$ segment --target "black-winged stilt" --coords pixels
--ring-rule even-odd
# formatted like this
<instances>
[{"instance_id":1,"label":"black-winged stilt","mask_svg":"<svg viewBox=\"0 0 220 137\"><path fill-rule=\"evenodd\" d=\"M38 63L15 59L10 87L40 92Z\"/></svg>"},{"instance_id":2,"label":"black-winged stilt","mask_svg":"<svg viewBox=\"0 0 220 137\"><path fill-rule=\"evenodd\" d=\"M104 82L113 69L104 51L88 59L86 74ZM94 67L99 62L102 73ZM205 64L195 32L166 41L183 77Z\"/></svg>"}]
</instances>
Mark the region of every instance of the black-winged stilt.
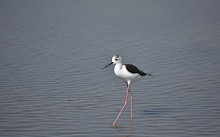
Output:
<instances>
[{"instance_id":1,"label":"black-winged stilt","mask_svg":"<svg viewBox=\"0 0 220 137\"><path fill-rule=\"evenodd\" d=\"M118 115L114 123L113 122L113 126L115 126L118 119L124 109L127 104L128 97L128 93L130 95L131 103L131 127L132 125L132 108L133 98L131 94L130 87L131 82L133 82L144 76L148 75L149 76L153 76L153 75L146 73L140 70L136 67L134 65L128 64L122 64L122 60L120 56L118 55L116 55L112 57L112 62L103 68L103 69L111 65L111 64L115 64L114 71L115 75L119 78L126 82L127 87L127 91L125 103Z\"/></svg>"}]
</instances>

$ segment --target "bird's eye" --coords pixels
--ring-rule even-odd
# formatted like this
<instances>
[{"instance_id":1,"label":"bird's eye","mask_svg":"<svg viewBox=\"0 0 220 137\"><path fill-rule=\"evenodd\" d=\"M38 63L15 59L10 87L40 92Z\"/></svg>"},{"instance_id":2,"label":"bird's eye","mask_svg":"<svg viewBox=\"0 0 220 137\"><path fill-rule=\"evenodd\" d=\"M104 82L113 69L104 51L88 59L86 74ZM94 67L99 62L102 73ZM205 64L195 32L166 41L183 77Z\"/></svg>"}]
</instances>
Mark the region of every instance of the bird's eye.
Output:
<instances>
[{"instance_id":1,"label":"bird's eye","mask_svg":"<svg viewBox=\"0 0 220 137\"><path fill-rule=\"evenodd\" d=\"M114 59L117 61L119 59Z\"/></svg>"}]
</instances>

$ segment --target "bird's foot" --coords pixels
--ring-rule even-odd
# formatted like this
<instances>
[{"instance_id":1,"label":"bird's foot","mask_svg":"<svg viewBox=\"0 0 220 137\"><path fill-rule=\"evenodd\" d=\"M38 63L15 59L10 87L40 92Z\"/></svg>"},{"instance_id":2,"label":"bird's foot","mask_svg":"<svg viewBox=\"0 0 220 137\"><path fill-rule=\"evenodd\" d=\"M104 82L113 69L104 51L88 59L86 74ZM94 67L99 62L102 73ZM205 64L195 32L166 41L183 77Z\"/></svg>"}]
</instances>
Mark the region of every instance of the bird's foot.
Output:
<instances>
[{"instance_id":1,"label":"bird's foot","mask_svg":"<svg viewBox=\"0 0 220 137\"><path fill-rule=\"evenodd\" d=\"M116 125L116 123L113 123L113 127L117 126Z\"/></svg>"}]
</instances>

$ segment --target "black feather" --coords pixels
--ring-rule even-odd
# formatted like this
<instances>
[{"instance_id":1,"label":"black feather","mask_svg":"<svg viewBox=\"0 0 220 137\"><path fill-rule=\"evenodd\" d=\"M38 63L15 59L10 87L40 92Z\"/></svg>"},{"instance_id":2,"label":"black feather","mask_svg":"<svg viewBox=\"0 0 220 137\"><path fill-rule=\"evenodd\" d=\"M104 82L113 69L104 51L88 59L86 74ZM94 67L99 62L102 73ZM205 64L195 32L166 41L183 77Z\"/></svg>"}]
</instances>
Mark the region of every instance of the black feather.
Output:
<instances>
[{"instance_id":1,"label":"black feather","mask_svg":"<svg viewBox=\"0 0 220 137\"><path fill-rule=\"evenodd\" d=\"M135 66L130 64L124 64L128 71L132 73L137 73L141 75L142 76L148 75L146 73L140 70Z\"/></svg>"}]
</instances>

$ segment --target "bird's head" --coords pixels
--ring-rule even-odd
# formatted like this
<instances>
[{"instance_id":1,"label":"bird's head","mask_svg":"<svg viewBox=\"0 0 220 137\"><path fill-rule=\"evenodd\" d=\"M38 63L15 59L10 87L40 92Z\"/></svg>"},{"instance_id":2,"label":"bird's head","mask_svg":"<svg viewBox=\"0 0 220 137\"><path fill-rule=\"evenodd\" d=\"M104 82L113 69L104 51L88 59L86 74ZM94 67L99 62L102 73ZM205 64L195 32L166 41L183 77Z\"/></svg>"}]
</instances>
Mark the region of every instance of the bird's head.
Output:
<instances>
[{"instance_id":1,"label":"bird's head","mask_svg":"<svg viewBox=\"0 0 220 137\"><path fill-rule=\"evenodd\" d=\"M112 58L113 65L114 64L122 63L121 62L121 57L118 55L114 55Z\"/></svg>"},{"instance_id":2,"label":"bird's head","mask_svg":"<svg viewBox=\"0 0 220 137\"><path fill-rule=\"evenodd\" d=\"M112 64L116 64L121 63L121 57L118 55L114 55L112 58L112 62L103 68L103 69L111 65Z\"/></svg>"}]
</instances>

